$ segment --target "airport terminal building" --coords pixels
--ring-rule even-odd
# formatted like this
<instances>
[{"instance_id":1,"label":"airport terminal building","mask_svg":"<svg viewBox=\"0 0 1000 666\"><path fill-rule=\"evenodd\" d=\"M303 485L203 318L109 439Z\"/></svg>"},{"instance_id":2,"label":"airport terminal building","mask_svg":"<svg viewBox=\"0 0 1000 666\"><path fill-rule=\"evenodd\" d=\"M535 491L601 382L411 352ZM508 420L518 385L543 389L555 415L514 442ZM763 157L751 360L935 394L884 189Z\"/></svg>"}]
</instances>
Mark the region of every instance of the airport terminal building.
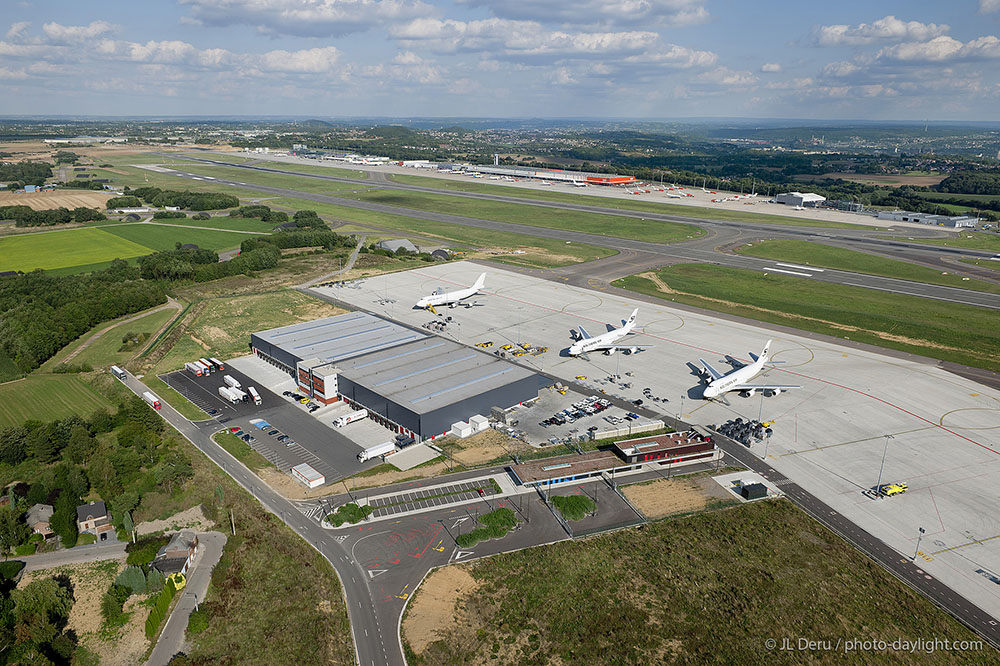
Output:
<instances>
[{"instance_id":1,"label":"airport terminal building","mask_svg":"<svg viewBox=\"0 0 1000 666\"><path fill-rule=\"evenodd\" d=\"M343 400L360 409L367 409L372 419L392 430L420 441L445 434L453 424L479 414L488 415L493 407L507 408L537 397L542 378L530 370L440 337L420 332L367 313L353 312L252 334L251 347L256 356L282 369L297 380L299 391L324 404Z\"/></svg>"}]
</instances>

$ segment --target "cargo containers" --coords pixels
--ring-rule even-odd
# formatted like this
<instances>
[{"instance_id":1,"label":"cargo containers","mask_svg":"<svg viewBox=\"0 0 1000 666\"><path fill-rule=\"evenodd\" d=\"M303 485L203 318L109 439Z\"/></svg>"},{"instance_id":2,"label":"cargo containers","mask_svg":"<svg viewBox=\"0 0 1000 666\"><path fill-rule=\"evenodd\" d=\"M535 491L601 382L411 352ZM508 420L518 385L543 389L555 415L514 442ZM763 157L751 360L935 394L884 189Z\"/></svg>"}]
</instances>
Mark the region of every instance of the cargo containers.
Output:
<instances>
[{"instance_id":1,"label":"cargo containers","mask_svg":"<svg viewBox=\"0 0 1000 666\"><path fill-rule=\"evenodd\" d=\"M113 376L121 381L125 381L126 377L126 372L114 364L110 368L111 373Z\"/></svg>"},{"instance_id":2,"label":"cargo containers","mask_svg":"<svg viewBox=\"0 0 1000 666\"><path fill-rule=\"evenodd\" d=\"M342 427L354 422L364 419L368 416L367 410L362 409L337 418L333 423L336 427Z\"/></svg>"},{"instance_id":3,"label":"cargo containers","mask_svg":"<svg viewBox=\"0 0 1000 666\"><path fill-rule=\"evenodd\" d=\"M364 450L359 453L357 457L360 462L365 462L373 458L386 455L395 452L395 443L390 441Z\"/></svg>"},{"instance_id":4,"label":"cargo containers","mask_svg":"<svg viewBox=\"0 0 1000 666\"><path fill-rule=\"evenodd\" d=\"M157 410L161 409L161 404L158 398L151 392L147 391L142 394L142 399L146 402L152 407Z\"/></svg>"},{"instance_id":5,"label":"cargo containers","mask_svg":"<svg viewBox=\"0 0 1000 666\"><path fill-rule=\"evenodd\" d=\"M250 397L254 404L258 406L262 404L262 400L260 396L255 387L249 386L248 390Z\"/></svg>"},{"instance_id":6,"label":"cargo containers","mask_svg":"<svg viewBox=\"0 0 1000 666\"><path fill-rule=\"evenodd\" d=\"M224 375L223 380L229 387L238 389L241 388L241 383L229 375Z\"/></svg>"}]
</instances>

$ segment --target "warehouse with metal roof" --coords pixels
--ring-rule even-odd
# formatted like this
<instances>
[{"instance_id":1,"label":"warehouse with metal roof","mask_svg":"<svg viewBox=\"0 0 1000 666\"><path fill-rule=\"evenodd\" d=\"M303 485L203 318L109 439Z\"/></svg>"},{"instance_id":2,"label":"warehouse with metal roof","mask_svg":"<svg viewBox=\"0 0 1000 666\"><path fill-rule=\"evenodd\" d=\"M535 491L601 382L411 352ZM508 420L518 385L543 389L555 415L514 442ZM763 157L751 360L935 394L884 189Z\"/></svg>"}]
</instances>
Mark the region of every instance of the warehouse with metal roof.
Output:
<instances>
[{"instance_id":1,"label":"warehouse with metal roof","mask_svg":"<svg viewBox=\"0 0 1000 666\"><path fill-rule=\"evenodd\" d=\"M427 337L425 334L364 312L351 312L345 314L291 325L251 334L251 347L254 354L294 375L298 363L306 359L317 359L325 363L330 363Z\"/></svg>"},{"instance_id":2,"label":"warehouse with metal roof","mask_svg":"<svg viewBox=\"0 0 1000 666\"><path fill-rule=\"evenodd\" d=\"M366 409L373 420L400 434L420 440L436 437L448 432L453 424L476 415L489 415L494 407L507 408L536 398L542 379L536 372L489 354L440 337L426 334L366 313L349 313L342 315L258 333L251 336L254 353L296 377L299 391L324 404L344 400L359 409Z\"/></svg>"}]
</instances>

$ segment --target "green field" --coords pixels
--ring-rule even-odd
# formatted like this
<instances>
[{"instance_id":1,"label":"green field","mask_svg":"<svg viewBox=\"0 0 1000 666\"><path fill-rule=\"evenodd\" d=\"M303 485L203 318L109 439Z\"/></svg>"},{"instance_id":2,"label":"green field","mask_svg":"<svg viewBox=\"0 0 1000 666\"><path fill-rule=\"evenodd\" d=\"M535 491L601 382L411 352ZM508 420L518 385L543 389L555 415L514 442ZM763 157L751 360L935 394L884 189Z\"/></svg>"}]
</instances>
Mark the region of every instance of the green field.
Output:
<instances>
[{"instance_id":1,"label":"green field","mask_svg":"<svg viewBox=\"0 0 1000 666\"><path fill-rule=\"evenodd\" d=\"M402 627L410 666L463 666L470 664L564 665L757 664L781 665L862 663L911 665L997 662L997 652L987 645L969 652L889 652L853 658L835 650L780 650L783 638L795 645L800 637L835 643L854 637L889 641L926 639L975 640L974 634L785 499L748 504L598 536L501 554L460 567L465 572L479 585L458 597L453 616L427 618L439 633L421 654L414 654L406 620L434 590L450 600L454 592L436 586L431 578L413 593ZM766 639L775 639L780 649L773 649Z\"/></svg>"},{"instance_id":2,"label":"green field","mask_svg":"<svg viewBox=\"0 0 1000 666\"><path fill-rule=\"evenodd\" d=\"M774 239L755 243L737 248L736 253L774 260L869 274L993 293L1000 293L1000 285L974 279L964 280L959 276L928 267L875 255L812 242Z\"/></svg>"},{"instance_id":3,"label":"green field","mask_svg":"<svg viewBox=\"0 0 1000 666\"><path fill-rule=\"evenodd\" d=\"M59 419L75 414L87 416L97 409L103 407L112 408L111 402L93 389L84 379L76 375L64 374L62 375L34 375L15 381L0 385L0 427L19 425L26 420L33 419L48 421Z\"/></svg>"},{"instance_id":4,"label":"green field","mask_svg":"<svg viewBox=\"0 0 1000 666\"><path fill-rule=\"evenodd\" d=\"M672 290L666 294L649 278L635 275L616 281L614 285L642 293L691 305L833 336L996 371L1000 369L1000 352L996 345L996 313L987 309L856 287L833 284L756 271L705 265L681 264L658 270L655 275Z\"/></svg>"},{"instance_id":5,"label":"green field","mask_svg":"<svg viewBox=\"0 0 1000 666\"><path fill-rule=\"evenodd\" d=\"M341 220L397 230L401 236L412 237L414 233L446 245L450 241L475 248L488 247L498 247L524 249L527 254L498 256L497 260L503 263L533 267L556 267L601 258L615 254L614 250L583 244L573 243L527 235L494 232L489 230L413 218L297 199L276 199L272 204L300 208L308 205L319 213Z\"/></svg>"},{"instance_id":6,"label":"green field","mask_svg":"<svg viewBox=\"0 0 1000 666\"><path fill-rule=\"evenodd\" d=\"M160 224L232 231L255 232L270 233L281 223L267 222L252 218L232 218L225 215L213 217L207 220L198 220L189 218L163 219L154 220L155 223Z\"/></svg>"},{"instance_id":7,"label":"green field","mask_svg":"<svg viewBox=\"0 0 1000 666\"><path fill-rule=\"evenodd\" d=\"M137 354L138 348L122 352L118 351L122 344L122 336L128 333L146 333L149 337L146 344L150 342L164 325L179 313L179 309L167 309L152 313L131 322L120 324L104 333L69 362L75 364L89 363L95 369L116 364L122 364ZM109 322L103 322L60 351L57 355L45 362L36 372L47 372L64 360L68 354L79 347L95 333L107 327Z\"/></svg>"},{"instance_id":8,"label":"green field","mask_svg":"<svg viewBox=\"0 0 1000 666\"><path fill-rule=\"evenodd\" d=\"M995 261L987 259L960 259L961 262L983 268L985 268L996 271L1000 271L1000 261Z\"/></svg>"},{"instance_id":9,"label":"green field","mask_svg":"<svg viewBox=\"0 0 1000 666\"><path fill-rule=\"evenodd\" d=\"M697 224L697 218L749 222L761 224L781 224L805 227L852 228L859 226L843 223L725 209L637 200L627 200L576 193L549 191L538 191L524 188L458 181L422 176L391 174L389 178L400 183L445 190L472 192L539 200L597 206L612 209L646 212L693 218L692 223Z\"/></svg>"},{"instance_id":10,"label":"green field","mask_svg":"<svg viewBox=\"0 0 1000 666\"><path fill-rule=\"evenodd\" d=\"M255 166L278 169L287 171L361 180L369 179L368 171L354 169L312 165L297 163L290 163L274 160L262 159L251 157L246 157L225 153L213 153L207 157L221 162L238 163L245 163L253 161L259 161ZM185 164L194 165L198 163L180 160L175 160L174 164ZM205 155L193 155L194 157L205 158ZM248 173L248 170L239 170L243 173Z\"/></svg>"},{"instance_id":11,"label":"green field","mask_svg":"<svg viewBox=\"0 0 1000 666\"><path fill-rule=\"evenodd\" d=\"M972 231L963 231L953 238L935 239L907 239L908 242L975 250L983 250L1000 253L1000 233ZM897 238L883 237L892 240L900 240Z\"/></svg>"},{"instance_id":12,"label":"green field","mask_svg":"<svg viewBox=\"0 0 1000 666\"><path fill-rule=\"evenodd\" d=\"M107 229L105 232L148 248L143 254L149 254L154 251L173 250L178 242L184 244L193 243L204 249L219 250L238 247L243 240L252 236L246 233L221 231L213 229L193 229L168 225L138 223L129 225L120 225Z\"/></svg>"},{"instance_id":13,"label":"green field","mask_svg":"<svg viewBox=\"0 0 1000 666\"><path fill-rule=\"evenodd\" d=\"M249 184L257 184L267 186L287 188L309 193L341 195L346 192L358 191L367 189L368 185L362 182L354 183L348 183L304 177L293 173L281 174L243 169L236 167L225 167L205 165L192 162L179 167L190 173L228 179ZM193 181L199 185L205 181ZM323 174L332 176L337 174Z\"/></svg>"},{"instance_id":14,"label":"green field","mask_svg":"<svg viewBox=\"0 0 1000 666\"><path fill-rule=\"evenodd\" d=\"M147 246L133 239L111 233L102 229L85 228L60 231L27 234L0 238L0 271L11 270L31 271L37 268L48 269L59 269L110 261L116 258L136 257L151 253Z\"/></svg>"}]
</instances>

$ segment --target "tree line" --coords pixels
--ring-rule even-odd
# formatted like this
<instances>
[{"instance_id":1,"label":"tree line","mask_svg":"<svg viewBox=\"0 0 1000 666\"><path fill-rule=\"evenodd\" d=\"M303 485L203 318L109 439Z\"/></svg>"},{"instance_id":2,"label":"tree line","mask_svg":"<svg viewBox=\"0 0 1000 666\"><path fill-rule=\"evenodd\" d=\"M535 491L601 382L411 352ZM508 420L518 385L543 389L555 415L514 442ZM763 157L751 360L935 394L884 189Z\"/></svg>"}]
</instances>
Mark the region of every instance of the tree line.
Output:
<instances>
[{"instance_id":1,"label":"tree line","mask_svg":"<svg viewBox=\"0 0 1000 666\"><path fill-rule=\"evenodd\" d=\"M125 194L133 196L152 206L160 207L173 206L193 211L219 210L239 206L239 199L233 195L217 193L165 190L154 187L141 187L133 189L125 188Z\"/></svg>"},{"instance_id":2,"label":"tree line","mask_svg":"<svg viewBox=\"0 0 1000 666\"><path fill-rule=\"evenodd\" d=\"M36 210L24 205L15 205L11 206L0 206L0 220L14 220L17 227L48 226L73 222L99 221L107 219L105 215L96 209L81 207L77 207L72 210L62 207L54 209Z\"/></svg>"},{"instance_id":3,"label":"tree line","mask_svg":"<svg viewBox=\"0 0 1000 666\"><path fill-rule=\"evenodd\" d=\"M39 186L44 184L47 178L51 178L53 174L51 166L44 162L23 161L11 163L0 163L0 182L8 183L12 189L18 189L26 184Z\"/></svg>"}]
</instances>

